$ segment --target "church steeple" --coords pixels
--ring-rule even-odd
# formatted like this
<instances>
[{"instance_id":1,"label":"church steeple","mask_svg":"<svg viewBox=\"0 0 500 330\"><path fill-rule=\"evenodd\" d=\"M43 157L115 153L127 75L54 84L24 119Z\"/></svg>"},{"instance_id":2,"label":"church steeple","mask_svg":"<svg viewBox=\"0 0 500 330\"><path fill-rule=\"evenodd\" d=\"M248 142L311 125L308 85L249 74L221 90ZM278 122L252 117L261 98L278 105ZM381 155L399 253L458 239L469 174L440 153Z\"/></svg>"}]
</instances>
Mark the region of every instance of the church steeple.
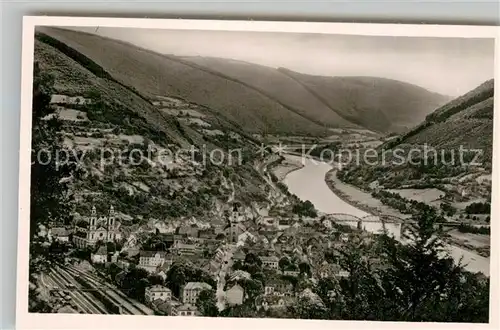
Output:
<instances>
[{"instance_id":1,"label":"church steeple","mask_svg":"<svg viewBox=\"0 0 500 330\"><path fill-rule=\"evenodd\" d=\"M97 214L95 206L93 205L92 207L90 219L89 229L91 230L95 230L97 225Z\"/></svg>"},{"instance_id":2,"label":"church steeple","mask_svg":"<svg viewBox=\"0 0 500 330\"><path fill-rule=\"evenodd\" d=\"M111 204L109 211L108 221L107 226L108 224L108 230L114 230L115 222L115 213L114 208Z\"/></svg>"}]
</instances>

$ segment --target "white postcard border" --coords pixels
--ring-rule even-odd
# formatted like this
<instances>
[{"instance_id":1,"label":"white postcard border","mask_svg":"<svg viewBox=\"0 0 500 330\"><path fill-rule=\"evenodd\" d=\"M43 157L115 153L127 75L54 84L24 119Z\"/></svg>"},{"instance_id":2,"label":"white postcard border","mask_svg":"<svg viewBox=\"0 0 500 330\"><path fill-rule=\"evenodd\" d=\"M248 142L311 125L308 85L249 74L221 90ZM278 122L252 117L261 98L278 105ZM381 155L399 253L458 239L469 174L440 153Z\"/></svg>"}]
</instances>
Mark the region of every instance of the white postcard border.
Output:
<instances>
[{"instance_id":1,"label":"white postcard border","mask_svg":"<svg viewBox=\"0 0 500 330\"><path fill-rule=\"evenodd\" d=\"M340 34L351 35L382 36L490 38L495 38L495 78L500 77L500 28L491 26L384 24L294 22L166 19L151 19L84 17L25 16L23 20L20 138L20 156L18 242L16 308L16 329L155 329L159 328L190 329L254 329L259 327L290 330L307 328L328 329L335 327L346 329L399 329L403 326L407 329L425 329L429 328L452 329L499 329L499 312L500 308L499 285L500 225L497 221L500 217L500 151L500 114L499 109L500 89L499 84L495 83L495 100L493 165L492 212L491 220L490 293L490 324L430 323L373 322L365 321L332 321L277 319L254 319L187 317L177 317L118 315L50 314L40 314L28 313L28 293L30 180L31 156L31 118L34 45L34 34L35 26L90 26L162 29L203 30L306 33Z\"/></svg>"}]
</instances>

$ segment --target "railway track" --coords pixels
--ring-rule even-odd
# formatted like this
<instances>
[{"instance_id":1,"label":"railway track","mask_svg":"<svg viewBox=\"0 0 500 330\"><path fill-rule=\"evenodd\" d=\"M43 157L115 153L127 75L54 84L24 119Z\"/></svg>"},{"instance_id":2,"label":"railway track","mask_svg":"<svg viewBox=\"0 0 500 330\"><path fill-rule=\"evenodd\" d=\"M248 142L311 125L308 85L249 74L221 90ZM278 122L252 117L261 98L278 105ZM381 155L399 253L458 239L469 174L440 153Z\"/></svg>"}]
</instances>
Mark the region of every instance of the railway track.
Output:
<instances>
[{"instance_id":1,"label":"railway track","mask_svg":"<svg viewBox=\"0 0 500 330\"><path fill-rule=\"evenodd\" d=\"M117 304L123 307L124 311L131 314L136 315L152 315L153 311L142 304L129 298L121 291L97 276L85 272L73 266L68 266L66 270L74 276L79 276L90 284L97 289L101 290L105 294Z\"/></svg>"},{"instance_id":2,"label":"railway track","mask_svg":"<svg viewBox=\"0 0 500 330\"><path fill-rule=\"evenodd\" d=\"M67 276L61 275L59 271L55 268L51 268L51 272L47 276L47 280L52 283L52 287L57 287L62 290L68 291L70 297L77 307L77 309L85 313L92 314L108 314L107 310L102 306L96 298L91 296L89 293L76 291L77 290L69 290L68 285L73 283L69 280Z\"/></svg>"},{"instance_id":3,"label":"railway track","mask_svg":"<svg viewBox=\"0 0 500 330\"><path fill-rule=\"evenodd\" d=\"M78 276L87 283L93 288L100 293L105 296L116 305L122 307L121 314L126 314L133 315L142 314L138 310L128 303L122 299L113 291L104 286L102 282L98 282L84 274L72 269L67 269L68 272L74 276Z\"/></svg>"},{"instance_id":4,"label":"railway track","mask_svg":"<svg viewBox=\"0 0 500 330\"><path fill-rule=\"evenodd\" d=\"M85 291L71 274L70 274L62 268L61 267L57 267L58 270L60 275L62 276L70 283L76 288L79 288L79 290L76 290L88 299L94 302L94 305L99 312L99 314L109 314L109 313L105 306L94 296L90 293Z\"/></svg>"}]
</instances>

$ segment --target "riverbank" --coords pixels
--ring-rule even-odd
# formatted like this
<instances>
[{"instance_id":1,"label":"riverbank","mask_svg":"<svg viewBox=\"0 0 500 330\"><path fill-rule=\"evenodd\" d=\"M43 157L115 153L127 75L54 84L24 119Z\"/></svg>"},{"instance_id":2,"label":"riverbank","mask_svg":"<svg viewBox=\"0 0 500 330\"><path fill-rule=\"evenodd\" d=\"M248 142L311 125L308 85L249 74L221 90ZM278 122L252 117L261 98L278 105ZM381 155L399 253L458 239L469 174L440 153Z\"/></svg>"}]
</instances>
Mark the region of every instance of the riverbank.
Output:
<instances>
[{"instance_id":1,"label":"riverbank","mask_svg":"<svg viewBox=\"0 0 500 330\"><path fill-rule=\"evenodd\" d=\"M325 174L325 181L330 190L345 202L370 214L378 216L381 215L390 215L404 219L410 216L403 214L396 210L391 208L372 196L369 192L365 192L357 187L347 184L339 180L337 176L337 169L333 168Z\"/></svg>"},{"instance_id":2,"label":"riverbank","mask_svg":"<svg viewBox=\"0 0 500 330\"><path fill-rule=\"evenodd\" d=\"M398 217L403 219L411 217L408 215L400 212L384 204L374 197L368 192L364 191L357 187L345 183L339 180L337 176L337 169L333 169L325 174L325 181L330 190L345 202L368 213L378 216L384 214ZM456 237L459 235L447 235L446 239L447 243L477 254L488 259L490 255L489 247L482 245L474 244L465 233L461 236L463 237Z\"/></svg>"},{"instance_id":3,"label":"riverbank","mask_svg":"<svg viewBox=\"0 0 500 330\"><path fill-rule=\"evenodd\" d=\"M297 156L287 155L286 158L293 161L299 161L304 163L304 167L289 174L283 182L291 193L303 200L309 200L319 212L327 214L338 213L344 213L355 217L362 218L370 214L351 204L345 201L332 191L325 181L325 177L327 173L332 171L332 165L323 162L319 162L309 159L303 159ZM471 272L480 272L488 276L490 272L490 259L482 256L479 253L471 251L467 248L463 248L455 244L450 244L446 243L446 249L450 255L457 263L462 262L467 270ZM375 209L380 205L380 201L376 205L374 198L368 192L361 192L357 189L340 183L334 186L340 190L346 189L345 195L355 195L356 198L351 198L362 204L367 204ZM373 233L379 232L383 227L380 222L372 222L366 224L366 231ZM358 199L366 196L366 200Z\"/></svg>"},{"instance_id":4,"label":"riverbank","mask_svg":"<svg viewBox=\"0 0 500 330\"><path fill-rule=\"evenodd\" d=\"M299 162L295 162L287 160L285 160L280 163L272 164L271 163L267 171L271 171L278 180L280 182L284 180L287 175L295 171L302 169L304 166L303 164Z\"/></svg>"}]
</instances>

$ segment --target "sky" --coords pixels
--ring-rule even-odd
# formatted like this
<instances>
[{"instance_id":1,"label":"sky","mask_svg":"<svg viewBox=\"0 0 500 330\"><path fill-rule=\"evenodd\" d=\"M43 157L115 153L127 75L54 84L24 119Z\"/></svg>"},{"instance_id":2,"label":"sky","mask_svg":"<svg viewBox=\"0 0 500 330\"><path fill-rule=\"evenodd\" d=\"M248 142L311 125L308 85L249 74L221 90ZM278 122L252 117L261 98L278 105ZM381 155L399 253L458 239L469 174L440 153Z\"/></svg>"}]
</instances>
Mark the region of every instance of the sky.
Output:
<instances>
[{"instance_id":1,"label":"sky","mask_svg":"<svg viewBox=\"0 0 500 330\"><path fill-rule=\"evenodd\" d=\"M327 76L374 76L399 80L421 86L431 91L451 96L462 95L494 76L494 39L486 39L366 36L284 33L212 31L188 30L155 30L149 29L90 27L75 27L74 29L125 41L161 53L182 56L205 56L235 59L273 67L281 67L307 74Z\"/></svg>"}]
</instances>

